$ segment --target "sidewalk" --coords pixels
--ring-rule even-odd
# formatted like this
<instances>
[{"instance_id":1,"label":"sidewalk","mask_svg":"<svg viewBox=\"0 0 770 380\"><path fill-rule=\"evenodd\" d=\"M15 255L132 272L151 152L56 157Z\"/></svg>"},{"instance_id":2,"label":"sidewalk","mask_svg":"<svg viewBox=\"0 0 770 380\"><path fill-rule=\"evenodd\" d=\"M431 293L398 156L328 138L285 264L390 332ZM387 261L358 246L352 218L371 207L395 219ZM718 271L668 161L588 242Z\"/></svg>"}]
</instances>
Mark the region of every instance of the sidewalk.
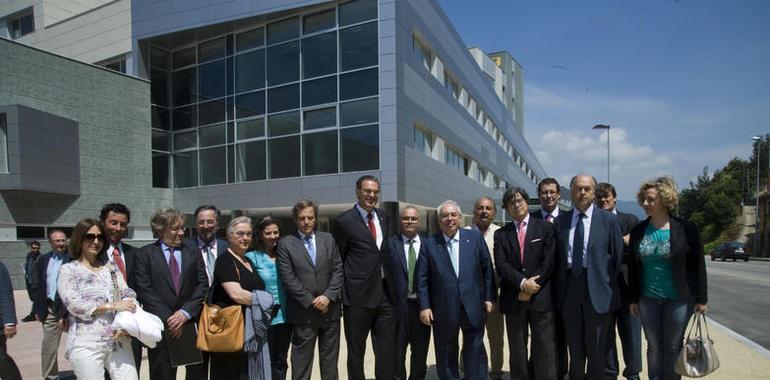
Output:
<instances>
[{"instance_id":1,"label":"sidewalk","mask_svg":"<svg viewBox=\"0 0 770 380\"><path fill-rule=\"evenodd\" d=\"M742 379L749 380L770 378L770 351L760 347L711 320L709 326L711 335L720 358L721 368L706 378L713 380L727 380ZM19 323L17 336L8 341L8 352L15 360L21 371L23 378L28 379L40 379L40 346L42 339L42 330L40 324L36 322ZM24 291L15 291L17 316L21 318L29 312L31 304ZM339 365L340 379L347 379L346 364L345 366L347 352L343 335L341 341ZM60 350L59 371L71 371L71 365L64 357L64 347L67 335L63 335ZM374 356L370 345L366 354L366 376L374 379ZM428 379L437 379L434 368L435 358L431 344L428 360L429 369ZM148 379L148 366L145 349L142 367L141 379ZM313 379L320 379L317 362L314 371ZM184 370L180 370L176 379L183 379ZM503 369L507 372L507 348ZM643 368L646 368L646 360L643 355ZM646 373L642 373L642 379L647 379Z\"/></svg>"}]
</instances>

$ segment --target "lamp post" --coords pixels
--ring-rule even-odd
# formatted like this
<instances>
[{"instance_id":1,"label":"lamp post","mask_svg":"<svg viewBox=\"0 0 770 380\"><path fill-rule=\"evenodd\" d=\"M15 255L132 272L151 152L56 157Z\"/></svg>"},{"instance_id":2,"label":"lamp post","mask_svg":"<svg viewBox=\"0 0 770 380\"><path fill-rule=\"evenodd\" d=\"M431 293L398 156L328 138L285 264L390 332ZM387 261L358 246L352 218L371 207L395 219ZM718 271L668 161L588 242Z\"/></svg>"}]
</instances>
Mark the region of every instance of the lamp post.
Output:
<instances>
[{"instance_id":1,"label":"lamp post","mask_svg":"<svg viewBox=\"0 0 770 380\"><path fill-rule=\"evenodd\" d=\"M598 124L591 129L596 130L606 129L607 131L607 183L611 183L610 180L610 125Z\"/></svg>"},{"instance_id":2,"label":"lamp post","mask_svg":"<svg viewBox=\"0 0 770 380\"><path fill-rule=\"evenodd\" d=\"M755 158L757 162L756 182L755 199L755 220L754 255L756 256L760 256L759 247L759 239L760 235L759 226L759 187L760 165L761 141L761 136L753 136L752 139L753 141L757 142L756 154Z\"/></svg>"}]
</instances>

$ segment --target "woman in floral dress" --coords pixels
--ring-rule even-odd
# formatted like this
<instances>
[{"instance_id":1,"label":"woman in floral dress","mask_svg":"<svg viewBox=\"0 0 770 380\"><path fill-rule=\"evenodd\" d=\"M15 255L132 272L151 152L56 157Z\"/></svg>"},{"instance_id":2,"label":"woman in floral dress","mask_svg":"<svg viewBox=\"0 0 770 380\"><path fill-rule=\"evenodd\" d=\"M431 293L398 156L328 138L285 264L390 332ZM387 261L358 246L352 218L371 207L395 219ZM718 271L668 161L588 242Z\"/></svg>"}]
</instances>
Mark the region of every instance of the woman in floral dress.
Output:
<instances>
[{"instance_id":1,"label":"woman in floral dress","mask_svg":"<svg viewBox=\"0 0 770 380\"><path fill-rule=\"evenodd\" d=\"M112 323L116 313L122 311L136 311L136 295L126 284L123 278L109 262L106 256L105 231L103 225L95 219L83 219L75 226L70 242L69 251L73 260L61 267L58 279L58 292L69 313L69 329L66 347L66 356L72 363L76 377L81 380L104 379L104 370L108 370L111 380L136 380L138 376L134 363L130 339L125 332L112 330Z\"/></svg>"}]
</instances>

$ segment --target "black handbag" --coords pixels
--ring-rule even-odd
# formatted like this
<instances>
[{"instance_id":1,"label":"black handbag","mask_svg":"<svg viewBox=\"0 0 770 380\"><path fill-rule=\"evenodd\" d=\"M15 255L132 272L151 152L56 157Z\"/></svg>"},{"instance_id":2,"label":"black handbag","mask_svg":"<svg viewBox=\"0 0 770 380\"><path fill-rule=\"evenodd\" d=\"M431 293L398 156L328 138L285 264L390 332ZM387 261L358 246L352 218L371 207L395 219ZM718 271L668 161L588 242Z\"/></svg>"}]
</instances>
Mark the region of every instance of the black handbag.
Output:
<instances>
[{"instance_id":1,"label":"black handbag","mask_svg":"<svg viewBox=\"0 0 770 380\"><path fill-rule=\"evenodd\" d=\"M707 324L704 313L697 312L693 313L691 325L685 342L679 355L675 363L675 372L683 376L695 378L705 376L713 372L719 368L720 364L717 354L714 348L714 342L709 336ZM693 328L695 331L695 336L691 337Z\"/></svg>"}]
</instances>

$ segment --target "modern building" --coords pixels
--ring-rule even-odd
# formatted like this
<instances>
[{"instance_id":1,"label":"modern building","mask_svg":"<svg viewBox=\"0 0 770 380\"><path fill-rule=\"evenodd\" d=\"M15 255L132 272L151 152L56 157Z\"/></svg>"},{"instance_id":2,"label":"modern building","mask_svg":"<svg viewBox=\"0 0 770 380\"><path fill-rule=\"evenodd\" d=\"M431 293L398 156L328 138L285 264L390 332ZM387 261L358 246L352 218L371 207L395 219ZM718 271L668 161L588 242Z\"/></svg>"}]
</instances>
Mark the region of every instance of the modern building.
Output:
<instances>
[{"instance_id":1,"label":"modern building","mask_svg":"<svg viewBox=\"0 0 770 380\"><path fill-rule=\"evenodd\" d=\"M80 61L105 66L138 77L146 88L143 124L133 125L131 132L142 138L132 152L145 167L140 177L147 202L134 207L169 205L190 213L199 204L215 204L229 215L286 215L295 200L307 197L321 203L321 228L328 228L330 217L354 204L354 181L365 173L381 179L381 205L394 216L401 204L415 204L430 214L441 201L452 198L469 214L474 200L483 194L499 200L506 187L516 184L535 194L537 181L546 174L525 139L515 101L521 101L521 67L505 52L488 57L468 48L436 1L355 0L349 1L283 0L184 1L180 0L88 1L89 9L70 16L45 16L48 12L71 2L16 0L0 4L0 36L5 19L7 38ZM73 204L61 204L67 217L56 221L71 223L96 211L107 199L125 200L119 187L98 197L86 196L82 188L93 174L80 168L80 199L86 197L90 206L73 209ZM10 214L3 222L17 229L6 234L7 241L18 241L19 222ZM34 20L33 27L16 27L20 16ZM0 96L0 106L25 103ZM80 129L81 163L85 136L90 135ZM114 152L103 146L100 153L105 160ZM62 73L62 80L76 82L79 78ZM116 138L102 144L127 144L123 139ZM133 174L127 173L122 179L133 183ZM488 75L488 63L499 62L491 66L494 77ZM66 113L41 110L66 118ZM135 217L137 229L144 220Z\"/></svg>"}]
</instances>

